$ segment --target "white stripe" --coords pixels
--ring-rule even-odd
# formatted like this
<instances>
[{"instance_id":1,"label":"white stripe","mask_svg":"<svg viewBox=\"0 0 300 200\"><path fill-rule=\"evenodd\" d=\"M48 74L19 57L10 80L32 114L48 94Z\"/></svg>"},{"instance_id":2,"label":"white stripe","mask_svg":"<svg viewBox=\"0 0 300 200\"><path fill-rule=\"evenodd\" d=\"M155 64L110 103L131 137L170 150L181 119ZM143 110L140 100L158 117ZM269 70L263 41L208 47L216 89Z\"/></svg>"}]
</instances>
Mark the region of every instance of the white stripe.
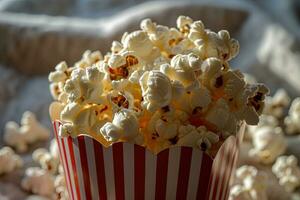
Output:
<instances>
[{"instance_id":1,"label":"white stripe","mask_svg":"<svg viewBox=\"0 0 300 200\"><path fill-rule=\"evenodd\" d=\"M234 180L234 176L233 175L237 166L238 153L236 149L235 151L237 152L234 154L234 160L232 170L233 174L232 172L232 176L230 176L229 182L230 186Z\"/></svg>"},{"instance_id":2,"label":"white stripe","mask_svg":"<svg viewBox=\"0 0 300 200\"><path fill-rule=\"evenodd\" d=\"M57 135L57 140L59 147L62 160L62 161L64 172L66 179L68 189L70 197L71 195L72 197L71 191L72 193L71 186L69 180L69 174L67 173L67 169L66 164L67 158L65 158L63 148L61 141L61 139L58 135L58 133L56 133ZM56 123L55 124L57 132L59 129L59 123L58 122Z\"/></svg>"},{"instance_id":3,"label":"white stripe","mask_svg":"<svg viewBox=\"0 0 300 200\"><path fill-rule=\"evenodd\" d=\"M78 138L76 138L72 141L74 141L73 146L74 155L76 163L76 169L78 178L78 182L79 186L81 199L85 199L86 197L84 186L83 179L82 169L80 157L79 146L78 142Z\"/></svg>"},{"instance_id":4,"label":"white stripe","mask_svg":"<svg viewBox=\"0 0 300 200\"><path fill-rule=\"evenodd\" d=\"M189 177L188 188L187 196L187 200L192 199L196 199L197 192L198 188L199 180L201 169L202 162L203 156L203 152L196 149L193 149L192 153L191 166Z\"/></svg>"},{"instance_id":5,"label":"white stripe","mask_svg":"<svg viewBox=\"0 0 300 200\"><path fill-rule=\"evenodd\" d=\"M114 174L113 157L112 147L111 146L108 148L103 148L103 155L104 161L105 175L106 183L107 199L112 200L113 200L116 198L115 193L115 187Z\"/></svg>"},{"instance_id":6,"label":"white stripe","mask_svg":"<svg viewBox=\"0 0 300 200\"><path fill-rule=\"evenodd\" d=\"M231 148L228 148L228 154L230 155L229 160L227 165L229 166L226 168L225 181L225 188L227 188L229 187L229 182L230 170L231 164L234 158L233 152L234 152L236 145L237 144L234 144L235 146ZM225 199L226 195L227 189L224 189L226 190L222 191L222 194L221 199Z\"/></svg>"},{"instance_id":7,"label":"white stripe","mask_svg":"<svg viewBox=\"0 0 300 200\"><path fill-rule=\"evenodd\" d=\"M225 198L226 200L226 196L228 198L229 193L231 184L232 179L233 180L235 172L234 167L234 163L236 162L237 158L237 154L234 154L233 157L232 171L230 171L230 176L228 178L228 186L224 200Z\"/></svg>"},{"instance_id":8,"label":"white stripe","mask_svg":"<svg viewBox=\"0 0 300 200\"><path fill-rule=\"evenodd\" d=\"M156 163L157 155L153 155L149 150L146 150L145 165L146 168L145 173L145 200L151 200L155 199L155 194L156 176Z\"/></svg>"},{"instance_id":9,"label":"white stripe","mask_svg":"<svg viewBox=\"0 0 300 200\"><path fill-rule=\"evenodd\" d=\"M168 170L167 179L167 183L166 190L167 188L166 195L166 199L176 199L176 194L178 177L179 173L180 157L180 152L181 148L179 147L174 147L176 148L171 148L169 149Z\"/></svg>"},{"instance_id":10,"label":"white stripe","mask_svg":"<svg viewBox=\"0 0 300 200\"><path fill-rule=\"evenodd\" d=\"M97 159L95 156L94 150L93 139L89 137L85 136L85 142L86 152L87 156L89 173L90 179L90 184L92 199L99 199L98 185L97 180L97 175L95 159Z\"/></svg>"},{"instance_id":11,"label":"white stripe","mask_svg":"<svg viewBox=\"0 0 300 200\"><path fill-rule=\"evenodd\" d=\"M71 182L71 186L73 190L74 198L75 199L77 199L77 195L78 195L75 188L76 188L75 183L74 177L74 173L73 171L71 158L70 153L70 148L68 144L68 138L64 138L64 141L66 150L67 160L68 160L69 172L71 176L70 175Z\"/></svg>"},{"instance_id":12,"label":"white stripe","mask_svg":"<svg viewBox=\"0 0 300 200\"><path fill-rule=\"evenodd\" d=\"M219 150L216 157L215 158L215 159L212 166L212 172L213 178L210 191L209 200L212 200L213 192L214 194L214 188L216 187L215 184L217 175L218 177L218 172L217 172L219 168L220 163L222 159L221 157L220 159L221 153L220 148Z\"/></svg>"},{"instance_id":13,"label":"white stripe","mask_svg":"<svg viewBox=\"0 0 300 200\"><path fill-rule=\"evenodd\" d=\"M126 200L130 200L134 199L134 144L127 143L123 143L124 167L124 174L125 198Z\"/></svg>"}]
</instances>

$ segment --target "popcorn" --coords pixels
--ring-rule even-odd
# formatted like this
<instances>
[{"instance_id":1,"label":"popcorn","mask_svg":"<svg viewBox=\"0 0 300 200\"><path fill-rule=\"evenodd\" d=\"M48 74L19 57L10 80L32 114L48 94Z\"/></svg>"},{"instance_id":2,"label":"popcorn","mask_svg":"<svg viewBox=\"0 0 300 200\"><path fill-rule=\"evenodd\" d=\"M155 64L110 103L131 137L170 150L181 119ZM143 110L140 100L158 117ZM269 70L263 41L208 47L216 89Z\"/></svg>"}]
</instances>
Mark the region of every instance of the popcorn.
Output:
<instances>
[{"instance_id":1,"label":"popcorn","mask_svg":"<svg viewBox=\"0 0 300 200\"><path fill-rule=\"evenodd\" d=\"M160 25L150 19L143 20L140 25L140 30L124 33L120 41L113 41L110 52L103 56L100 52L85 51L80 61L69 67L61 63L49 77L51 92L56 102L50 105L51 120L60 120L62 124L59 129L59 135L75 137L80 134L89 134L106 146L114 142L132 142L142 145L156 153L171 146L182 144L205 150L214 146L219 147L219 138L223 141L226 137L236 134L244 120L247 124L256 125L264 107L264 100L268 90L264 85L257 83L246 83L244 75L238 70L232 70L228 61L237 55L239 48L238 42L230 37L228 31L222 30L216 33L207 29L201 21L196 21L186 16L179 16L176 22L177 28ZM187 128L187 132L181 133L183 127Z\"/></svg>"},{"instance_id":2,"label":"popcorn","mask_svg":"<svg viewBox=\"0 0 300 200\"><path fill-rule=\"evenodd\" d=\"M254 85L246 85L246 89L245 92L238 97L240 100L245 98L247 102L242 104L240 109L236 112L235 111L236 116L240 119L244 119L248 125L256 125L259 121L259 115L261 115L264 107L264 101L265 97L269 92L268 88L261 84L256 84Z\"/></svg>"},{"instance_id":3,"label":"popcorn","mask_svg":"<svg viewBox=\"0 0 300 200\"><path fill-rule=\"evenodd\" d=\"M115 54L116 54L120 52L123 48L123 46L120 42L116 41L114 41L112 42L111 51Z\"/></svg>"},{"instance_id":4,"label":"popcorn","mask_svg":"<svg viewBox=\"0 0 300 200\"><path fill-rule=\"evenodd\" d=\"M9 147L5 147L7 146L0 148L0 175L4 174L9 173L23 166L23 161L20 156L19 156Z\"/></svg>"},{"instance_id":5,"label":"popcorn","mask_svg":"<svg viewBox=\"0 0 300 200\"><path fill-rule=\"evenodd\" d=\"M40 164L41 168L46 170L52 174L55 174L57 171L58 166L59 162L59 160L58 155L54 155L50 154L47 149L42 148L38 148L33 152L32 157L34 161Z\"/></svg>"},{"instance_id":6,"label":"popcorn","mask_svg":"<svg viewBox=\"0 0 300 200\"><path fill-rule=\"evenodd\" d=\"M132 51L136 53L139 57L144 58L145 58L149 57L151 53L155 52L154 46L150 39L145 31L136 31L127 35L125 39L124 40L124 46L128 51Z\"/></svg>"},{"instance_id":7,"label":"popcorn","mask_svg":"<svg viewBox=\"0 0 300 200\"><path fill-rule=\"evenodd\" d=\"M72 102L79 101L87 103L95 103L99 104L102 103L103 99L101 96L103 90L102 85L97 83L102 81L104 77L104 75L101 71L100 73L99 69L95 66L92 67L84 69L86 70L81 69L75 70L71 73L71 78L66 81L64 88L64 92L66 92L69 101Z\"/></svg>"},{"instance_id":8,"label":"popcorn","mask_svg":"<svg viewBox=\"0 0 300 200\"><path fill-rule=\"evenodd\" d=\"M268 97L266 98L265 107L263 111L263 113L267 115L271 115L275 117L279 118L283 117L284 111L286 109L290 102L290 98L287 93L284 89L278 89L274 95L273 97Z\"/></svg>"},{"instance_id":9,"label":"popcorn","mask_svg":"<svg viewBox=\"0 0 300 200\"><path fill-rule=\"evenodd\" d=\"M184 86L188 86L196 80L196 74L195 72L201 73L201 64L202 62L196 55L192 54L184 55L178 54L171 59L170 65L166 64L165 65L161 65L161 69L160 70L165 74L172 80L177 80L181 82Z\"/></svg>"},{"instance_id":10,"label":"popcorn","mask_svg":"<svg viewBox=\"0 0 300 200\"><path fill-rule=\"evenodd\" d=\"M253 157L254 158L258 161L264 164L270 164L274 162L278 156L282 155L285 151L287 147L287 143L285 139L281 128L280 127L276 127L276 128L265 126L267 127L262 127L257 130L252 139L253 147L249 152L249 156Z\"/></svg>"},{"instance_id":11,"label":"popcorn","mask_svg":"<svg viewBox=\"0 0 300 200\"><path fill-rule=\"evenodd\" d=\"M68 191L67 191L65 179L63 174L60 174L56 176L54 182L55 189L55 193L54 198L60 200L67 200L69 199L68 195Z\"/></svg>"},{"instance_id":12,"label":"popcorn","mask_svg":"<svg viewBox=\"0 0 300 200\"><path fill-rule=\"evenodd\" d=\"M98 104L82 106L81 104L76 103L72 103L65 107L61 114L61 118L64 125L60 126L59 133L62 136L69 136L69 135L73 137L77 136L79 134L88 134L89 132L98 133L101 126L103 126L109 119L108 117L104 116L100 117L101 113L106 113L108 109L106 105L96 105Z\"/></svg>"},{"instance_id":13,"label":"popcorn","mask_svg":"<svg viewBox=\"0 0 300 200\"><path fill-rule=\"evenodd\" d=\"M248 125L246 133L248 134L247 136L251 139L256 132L256 131L263 127L268 127L275 128L280 125L278 119L271 115L267 115L263 114L259 117L259 123L257 125L253 126Z\"/></svg>"},{"instance_id":14,"label":"popcorn","mask_svg":"<svg viewBox=\"0 0 300 200\"><path fill-rule=\"evenodd\" d=\"M179 129L179 141L178 139L177 145L182 146L189 146L194 147L198 146L201 150L206 151L206 150L211 148L212 144L217 143L219 140L219 136L216 134L212 132L207 130L206 127L202 126L197 127L197 128L191 125L186 125L188 126L181 126Z\"/></svg>"},{"instance_id":15,"label":"popcorn","mask_svg":"<svg viewBox=\"0 0 300 200\"><path fill-rule=\"evenodd\" d=\"M112 122L107 122L100 130L100 132L108 141L113 142L120 140L133 141L140 143L142 143L142 138L139 132L139 128L138 121L134 113L131 111L127 109L123 109L116 113L115 114Z\"/></svg>"},{"instance_id":16,"label":"popcorn","mask_svg":"<svg viewBox=\"0 0 300 200\"><path fill-rule=\"evenodd\" d=\"M298 161L296 157L293 155L289 156L282 156L278 157L276 161L273 165L272 168L272 172L276 175L279 180L279 184L283 186L287 192L293 192L296 188L300 186L300 170L299 166L297 166Z\"/></svg>"},{"instance_id":17,"label":"popcorn","mask_svg":"<svg viewBox=\"0 0 300 200\"><path fill-rule=\"evenodd\" d=\"M81 60L76 63L75 62L75 67L84 68L88 66L92 66L91 65L95 64L103 59L103 57L100 51L95 51L93 52L89 50L86 50L83 54L82 58L81 59Z\"/></svg>"},{"instance_id":18,"label":"popcorn","mask_svg":"<svg viewBox=\"0 0 300 200\"><path fill-rule=\"evenodd\" d=\"M227 30L222 30L217 33L215 33L207 29L205 29L204 24L200 21L196 21L191 24L190 32L189 30L188 38L193 41L196 47L196 51L202 59L205 59L211 57L215 57L220 59L223 61L227 61L231 59L236 56L239 50L239 44L237 40L233 39L231 39L229 34Z\"/></svg>"},{"instance_id":19,"label":"popcorn","mask_svg":"<svg viewBox=\"0 0 300 200\"><path fill-rule=\"evenodd\" d=\"M148 72L145 72L140 79L140 85L142 90L142 94L144 98L144 100L142 104L146 109L150 111L154 111L158 109L159 108L166 106L170 103L172 96L172 88L170 80L167 76L162 73L158 71L152 71Z\"/></svg>"},{"instance_id":20,"label":"popcorn","mask_svg":"<svg viewBox=\"0 0 300 200\"><path fill-rule=\"evenodd\" d=\"M293 134L300 133L300 98L295 98L297 99L294 99L289 110L288 116L284 118L284 123L286 127L286 133L289 134Z\"/></svg>"},{"instance_id":21,"label":"popcorn","mask_svg":"<svg viewBox=\"0 0 300 200\"><path fill-rule=\"evenodd\" d=\"M32 167L25 170L25 176L23 179L21 183L22 188L27 191L36 194L44 196L48 196L50 197L53 193L55 188L54 187L54 179L52 175L47 171L36 167Z\"/></svg>"},{"instance_id":22,"label":"popcorn","mask_svg":"<svg viewBox=\"0 0 300 200\"><path fill-rule=\"evenodd\" d=\"M236 118L235 117L230 111L230 109L226 102L222 97L221 99L217 100L214 105L213 104L211 108L207 113L205 119L212 124L213 124L220 130L222 130L231 134L236 133L237 130L239 125Z\"/></svg>"},{"instance_id":23,"label":"popcorn","mask_svg":"<svg viewBox=\"0 0 300 200\"><path fill-rule=\"evenodd\" d=\"M130 109L130 110L134 108L134 99L133 95L132 95L128 92L121 92L114 90L115 91L111 91L107 96L108 100L112 106L112 108L113 112L117 112L123 108Z\"/></svg>"},{"instance_id":24,"label":"popcorn","mask_svg":"<svg viewBox=\"0 0 300 200\"><path fill-rule=\"evenodd\" d=\"M249 191L244 187L241 185L236 185L232 186L230 190L229 197L228 199L231 200L254 200L251 196L250 191Z\"/></svg>"},{"instance_id":25,"label":"popcorn","mask_svg":"<svg viewBox=\"0 0 300 200\"><path fill-rule=\"evenodd\" d=\"M197 80L190 84L189 86L185 87L178 81L176 80L171 82L172 86L172 98L171 105L175 106L176 108L181 110L190 114L194 113L196 110L199 111L203 112L207 109L211 102L211 95L209 90L205 87L198 81Z\"/></svg>"},{"instance_id":26,"label":"popcorn","mask_svg":"<svg viewBox=\"0 0 300 200\"><path fill-rule=\"evenodd\" d=\"M32 112L26 111L25 113L24 111L21 121L21 126L20 126L15 122L9 122L5 125L4 140L8 145L14 147L19 152L23 152L27 151L28 147L28 145L34 143L38 141L44 141L48 139L50 134L48 129L46 129L43 125L38 122L35 116Z\"/></svg>"},{"instance_id":27,"label":"popcorn","mask_svg":"<svg viewBox=\"0 0 300 200\"><path fill-rule=\"evenodd\" d=\"M235 185L231 188L229 196L229 200L238 200L242 199L257 200L267 200L267 177L265 173L258 171L255 167L251 166L244 165L237 169L236 173L236 177L239 183Z\"/></svg>"},{"instance_id":28,"label":"popcorn","mask_svg":"<svg viewBox=\"0 0 300 200\"><path fill-rule=\"evenodd\" d=\"M49 81L54 82L60 82L65 81L68 77L69 76L68 73L68 67L65 61L64 61L62 62L61 62L55 67L56 71L54 72L50 72L49 77L48 76L49 80Z\"/></svg>"},{"instance_id":29,"label":"popcorn","mask_svg":"<svg viewBox=\"0 0 300 200\"><path fill-rule=\"evenodd\" d=\"M177 19L176 23L178 28L181 32L184 32L189 30L190 26L193 22L193 21L190 17L186 16L179 16Z\"/></svg>"}]
</instances>

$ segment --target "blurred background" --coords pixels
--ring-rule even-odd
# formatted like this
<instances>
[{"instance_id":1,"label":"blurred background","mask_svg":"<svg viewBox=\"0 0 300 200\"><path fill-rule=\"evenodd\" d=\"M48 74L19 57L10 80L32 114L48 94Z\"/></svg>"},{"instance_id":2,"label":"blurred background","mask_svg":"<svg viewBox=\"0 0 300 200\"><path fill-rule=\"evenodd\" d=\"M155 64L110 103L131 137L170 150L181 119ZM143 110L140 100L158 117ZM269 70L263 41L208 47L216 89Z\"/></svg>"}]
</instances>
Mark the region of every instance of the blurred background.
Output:
<instances>
[{"instance_id":1,"label":"blurred background","mask_svg":"<svg viewBox=\"0 0 300 200\"><path fill-rule=\"evenodd\" d=\"M161 1L133 0L0 0L0 138L0 146L4 145L2 134L5 123L10 120L19 121L24 111L29 110L35 113L40 121L51 129L51 124L48 114L48 108L51 98L48 87L48 81L47 76L57 63L64 60L70 65L80 58L85 49L99 50L104 54L109 51L112 40L119 40L123 32L139 29L139 23L142 19L150 17L159 24L175 26L177 15L187 15L196 20L202 20L207 28L217 31L221 29L227 29L233 37L239 40L241 48L239 56L231 61L232 66L255 76L258 81L265 82L271 89L272 94L278 88L285 88L291 97L300 96L300 0L229 0L223 1L219 0ZM26 195L17 184L23 172L0 178L0 199L24 199ZM293 145L289 150L299 156L296 146L300 143L299 139L293 139ZM26 166L31 166L30 153L23 155L26 161Z\"/></svg>"}]
</instances>

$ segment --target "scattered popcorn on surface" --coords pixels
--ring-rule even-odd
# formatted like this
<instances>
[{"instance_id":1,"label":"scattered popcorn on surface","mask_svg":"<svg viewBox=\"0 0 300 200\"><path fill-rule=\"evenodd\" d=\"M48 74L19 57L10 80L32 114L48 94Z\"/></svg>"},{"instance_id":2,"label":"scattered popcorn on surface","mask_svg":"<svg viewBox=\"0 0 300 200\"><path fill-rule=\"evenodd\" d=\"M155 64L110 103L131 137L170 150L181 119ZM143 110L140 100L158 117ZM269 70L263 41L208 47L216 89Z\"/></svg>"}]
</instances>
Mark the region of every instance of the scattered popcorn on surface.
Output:
<instances>
[{"instance_id":1,"label":"scattered popcorn on surface","mask_svg":"<svg viewBox=\"0 0 300 200\"><path fill-rule=\"evenodd\" d=\"M263 127L268 127L275 128L279 126L279 122L277 118L271 115L268 115L262 114L259 119L259 123L257 125L253 126L248 125L245 134L244 138L248 139L252 139L256 133L256 131Z\"/></svg>"},{"instance_id":2,"label":"scattered popcorn on surface","mask_svg":"<svg viewBox=\"0 0 300 200\"><path fill-rule=\"evenodd\" d=\"M59 160L57 156L53 156L47 149L41 148L39 148L35 150L32 155L33 160L40 165L42 169L46 170L51 173L54 174L56 173L58 168Z\"/></svg>"},{"instance_id":3,"label":"scattered popcorn on surface","mask_svg":"<svg viewBox=\"0 0 300 200\"><path fill-rule=\"evenodd\" d=\"M254 158L256 160L264 164L272 164L276 159L276 158L284 153L287 147L287 143L282 130L280 127L273 128L275 127L264 126L256 130L256 132L253 136L252 141L253 147L249 152L249 156Z\"/></svg>"},{"instance_id":4,"label":"scattered popcorn on surface","mask_svg":"<svg viewBox=\"0 0 300 200\"><path fill-rule=\"evenodd\" d=\"M298 161L296 157L293 155L289 156L282 156L278 157L275 163L273 164L272 169L273 172L279 180L279 184L283 186L287 192L293 192L296 188L300 186L300 169L298 165Z\"/></svg>"},{"instance_id":5,"label":"scattered popcorn on surface","mask_svg":"<svg viewBox=\"0 0 300 200\"><path fill-rule=\"evenodd\" d=\"M224 141L228 136L236 134L244 120L247 124L256 125L264 107L264 100L269 91L264 85L257 83L246 83L244 76L239 70L232 70L228 62L238 54L239 48L239 42L231 37L227 30L222 30L216 33L206 28L201 21L196 21L186 16L179 16L176 22L177 28L160 25L149 19L144 19L140 25L141 30L123 34L121 41L113 41L110 52L103 56L100 52L85 51L81 60L70 67L63 61L55 67L55 71L49 74L50 88L54 100L49 109L52 120L58 120L62 122L59 131L60 136L70 136L75 137L80 134L89 134L106 146L114 142L123 141L136 143L144 146L156 153L173 145L184 145L196 147L205 150L213 147L219 140Z\"/></svg>"},{"instance_id":6,"label":"scattered popcorn on surface","mask_svg":"<svg viewBox=\"0 0 300 200\"><path fill-rule=\"evenodd\" d=\"M48 196L50 197L54 192L54 179L53 177L47 170L41 169L37 167L32 167L25 170L25 176L23 179L21 183L22 188L27 191L36 194L44 196Z\"/></svg>"},{"instance_id":7,"label":"scattered popcorn on surface","mask_svg":"<svg viewBox=\"0 0 300 200\"><path fill-rule=\"evenodd\" d=\"M9 173L23 166L23 161L19 155L15 154L15 152L9 147L2 147L0 150L0 175L4 174Z\"/></svg>"},{"instance_id":8,"label":"scattered popcorn on surface","mask_svg":"<svg viewBox=\"0 0 300 200\"><path fill-rule=\"evenodd\" d=\"M300 99L299 97L295 99L294 99L289 110L288 116L284 119L284 123L286 127L286 133L289 134L293 134L300 133Z\"/></svg>"},{"instance_id":9,"label":"scattered popcorn on surface","mask_svg":"<svg viewBox=\"0 0 300 200\"><path fill-rule=\"evenodd\" d=\"M33 112L26 111L23 115L21 121L21 126L19 126L16 122L10 121L12 122L7 122L6 126L5 124L4 140L6 144L13 147L19 152L23 152L27 151L29 143L30 144L32 144L39 141L44 141L48 139L50 134L49 130L43 126L43 125L38 122Z\"/></svg>"},{"instance_id":10,"label":"scattered popcorn on surface","mask_svg":"<svg viewBox=\"0 0 300 200\"><path fill-rule=\"evenodd\" d=\"M265 106L263 113L267 115L271 115L277 118L279 118L283 117L285 109L289 106L290 100L290 98L287 93L284 89L278 89L274 95L273 97L268 96L266 99Z\"/></svg>"},{"instance_id":11,"label":"scattered popcorn on surface","mask_svg":"<svg viewBox=\"0 0 300 200\"><path fill-rule=\"evenodd\" d=\"M238 183L231 188L229 196L229 200L267 200L267 178L266 174L262 172L257 170L256 168L252 166L244 165L237 169L236 174L237 181Z\"/></svg>"}]
</instances>

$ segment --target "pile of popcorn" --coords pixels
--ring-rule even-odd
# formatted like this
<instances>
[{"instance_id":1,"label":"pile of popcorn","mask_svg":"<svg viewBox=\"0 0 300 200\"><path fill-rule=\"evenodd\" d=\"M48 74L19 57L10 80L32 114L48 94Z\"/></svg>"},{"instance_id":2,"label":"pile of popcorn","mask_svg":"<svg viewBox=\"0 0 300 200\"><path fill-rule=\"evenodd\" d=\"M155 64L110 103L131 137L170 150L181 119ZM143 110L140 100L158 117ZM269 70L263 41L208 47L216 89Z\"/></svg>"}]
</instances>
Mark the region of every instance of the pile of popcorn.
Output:
<instances>
[{"instance_id":1,"label":"pile of popcorn","mask_svg":"<svg viewBox=\"0 0 300 200\"><path fill-rule=\"evenodd\" d=\"M24 176L20 184L21 187L26 191L37 195L42 199L65 200L69 200L63 170L59 160L59 156L58 147L56 141L52 140L50 144L49 150L43 148L39 148L33 151L32 158L37 166L35 167L30 167L25 170ZM29 146L41 142L49 140L50 131L37 120L34 113L27 111L22 116L20 125L13 121L6 122L4 133L4 142L10 146L5 146L0 149L0 176L7 174L16 172L24 167L25 163L21 156L16 153L25 153L30 150ZM12 148L13 148L17 151L15 152Z\"/></svg>"},{"instance_id":2,"label":"pile of popcorn","mask_svg":"<svg viewBox=\"0 0 300 200\"><path fill-rule=\"evenodd\" d=\"M257 124L263 109L265 96L270 91L262 84L249 84L245 82L243 75L239 70L232 70L228 62L238 54L239 46L237 40L231 38L227 30L222 30L217 33L205 28L201 21L193 21L190 17L180 16L177 20L177 29L157 24L149 19L143 20L140 25L141 30L123 34L121 42L116 41L112 43L111 51L104 56L98 51L93 52L87 51L83 54L82 59L70 67L64 62L59 63L49 75L51 94L55 100L50 107L50 113L52 120L58 120L62 122L59 132L61 136L70 136L75 137L80 134L89 134L106 146L114 142L125 141L142 145L156 153L173 145L197 147L203 150L208 150L220 145L228 136L236 134L244 120L248 124L253 125Z\"/></svg>"}]
</instances>

